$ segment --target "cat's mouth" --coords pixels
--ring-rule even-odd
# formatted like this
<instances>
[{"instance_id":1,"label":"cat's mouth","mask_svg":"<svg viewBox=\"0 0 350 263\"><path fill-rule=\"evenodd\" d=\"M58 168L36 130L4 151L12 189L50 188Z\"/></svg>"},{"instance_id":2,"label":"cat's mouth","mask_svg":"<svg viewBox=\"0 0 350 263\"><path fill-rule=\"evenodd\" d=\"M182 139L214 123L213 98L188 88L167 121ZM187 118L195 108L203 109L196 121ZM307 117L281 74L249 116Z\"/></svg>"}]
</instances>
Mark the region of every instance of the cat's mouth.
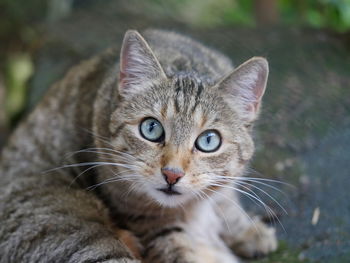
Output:
<instances>
[{"instance_id":1,"label":"cat's mouth","mask_svg":"<svg viewBox=\"0 0 350 263\"><path fill-rule=\"evenodd\" d=\"M181 195L181 193L175 190L170 186L166 188L160 188L156 189L168 195Z\"/></svg>"}]
</instances>

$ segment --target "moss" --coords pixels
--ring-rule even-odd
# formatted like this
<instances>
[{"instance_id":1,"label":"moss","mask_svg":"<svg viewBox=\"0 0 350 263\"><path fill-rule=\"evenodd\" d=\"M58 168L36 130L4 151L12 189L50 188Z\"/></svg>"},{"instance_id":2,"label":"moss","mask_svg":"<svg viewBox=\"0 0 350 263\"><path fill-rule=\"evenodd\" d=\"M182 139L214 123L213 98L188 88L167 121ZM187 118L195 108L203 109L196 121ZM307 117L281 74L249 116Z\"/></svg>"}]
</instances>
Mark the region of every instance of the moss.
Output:
<instances>
[{"instance_id":1,"label":"moss","mask_svg":"<svg viewBox=\"0 0 350 263\"><path fill-rule=\"evenodd\" d=\"M302 258L299 250L290 248L285 242L281 241L279 244L279 247L277 251L271 254L265 258L258 260L254 260L248 262L252 263L301 263L299 262L306 263L311 263L311 261Z\"/></svg>"}]
</instances>

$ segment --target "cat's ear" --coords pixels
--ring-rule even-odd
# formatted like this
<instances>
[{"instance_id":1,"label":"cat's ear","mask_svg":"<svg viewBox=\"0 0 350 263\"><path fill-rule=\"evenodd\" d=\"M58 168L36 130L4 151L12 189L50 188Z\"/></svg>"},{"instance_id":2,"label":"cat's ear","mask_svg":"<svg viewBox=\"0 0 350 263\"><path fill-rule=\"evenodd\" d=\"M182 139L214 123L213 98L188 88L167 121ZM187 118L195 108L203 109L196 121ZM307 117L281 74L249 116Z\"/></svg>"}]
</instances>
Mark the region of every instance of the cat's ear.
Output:
<instances>
[{"instance_id":1,"label":"cat's ear","mask_svg":"<svg viewBox=\"0 0 350 263\"><path fill-rule=\"evenodd\" d=\"M129 30L125 34L121 50L120 61L119 90L119 94L123 96L128 96L141 93L150 86L166 76L159 62L153 53L151 49L143 37L135 30Z\"/></svg>"},{"instance_id":2,"label":"cat's ear","mask_svg":"<svg viewBox=\"0 0 350 263\"><path fill-rule=\"evenodd\" d=\"M219 88L224 94L225 101L234 108L239 110L239 113L245 121L250 122L254 121L258 115L262 97L265 91L269 69L267 59L260 57L253 57L241 65L237 68L219 83Z\"/></svg>"}]
</instances>

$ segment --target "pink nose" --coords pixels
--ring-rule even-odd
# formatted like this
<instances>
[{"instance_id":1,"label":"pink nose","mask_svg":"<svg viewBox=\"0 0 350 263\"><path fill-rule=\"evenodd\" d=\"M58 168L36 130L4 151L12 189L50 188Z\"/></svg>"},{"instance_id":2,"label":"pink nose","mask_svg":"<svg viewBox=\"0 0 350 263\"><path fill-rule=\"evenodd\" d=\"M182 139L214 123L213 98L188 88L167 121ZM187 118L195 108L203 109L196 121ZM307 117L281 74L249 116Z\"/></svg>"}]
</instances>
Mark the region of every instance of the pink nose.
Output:
<instances>
[{"instance_id":1,"label":"pink nose","mask_svg":"<svg viewBox=\"0 0 350 263\"><path fill-rule=\"evenodd\" d=\"M162 168L161 170L164 177L168 184L172 185L177 183L179 179L185 175L183 171L179 169L173 168Z\"/></svg>"}]
</instances>

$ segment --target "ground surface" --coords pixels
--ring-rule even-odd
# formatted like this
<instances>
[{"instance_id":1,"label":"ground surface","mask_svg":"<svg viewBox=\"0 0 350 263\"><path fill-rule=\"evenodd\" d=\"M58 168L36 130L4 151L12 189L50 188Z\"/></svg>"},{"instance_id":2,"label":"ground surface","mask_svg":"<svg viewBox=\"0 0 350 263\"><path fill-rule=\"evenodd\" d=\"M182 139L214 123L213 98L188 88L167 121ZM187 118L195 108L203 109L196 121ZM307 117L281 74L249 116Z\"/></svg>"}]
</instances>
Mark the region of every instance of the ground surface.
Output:
<instances>
[{"instance_id":1,"label":"ground surface","mask_svg":"<svg viewBox=\"0 0 350 263\"><path fill-rule=\"evenodd\" d=\"M74 10L70 16L43 29L46 43L36 56L35 73L31 83L31 92L30 105L34 105L50 84L61 77L67 68L83 58L86 58L111 45L120 45L123 34L129 28L141 29L151 27L171 29L188 34L211 46L218 48L228 55L238 64L251 57L258 55L267 57L270 63L271 71L261 119L256 128L257 153L251 167L260 173L250 172L253 177L261 176L280 180L290 183L295 187L274 184L285 192L285 196L272 189L264 188L284 206L288 213L287 215L267 196L261 192L261 196L279 216L284 229L277 223L278 233L281 240L280 249L268 258L256 262L350 262L350 209L349 200L350 172L350 49L343 38L319 31L281 28L260 29L238 28L221 28L205 29L191 28L178 22L172 22L165 17L159 17L130 10L124 7L105 4L104 6L90 5ZM248 202L250 208L265 216L264 210Z\"/></svg>"}]
</instances>

